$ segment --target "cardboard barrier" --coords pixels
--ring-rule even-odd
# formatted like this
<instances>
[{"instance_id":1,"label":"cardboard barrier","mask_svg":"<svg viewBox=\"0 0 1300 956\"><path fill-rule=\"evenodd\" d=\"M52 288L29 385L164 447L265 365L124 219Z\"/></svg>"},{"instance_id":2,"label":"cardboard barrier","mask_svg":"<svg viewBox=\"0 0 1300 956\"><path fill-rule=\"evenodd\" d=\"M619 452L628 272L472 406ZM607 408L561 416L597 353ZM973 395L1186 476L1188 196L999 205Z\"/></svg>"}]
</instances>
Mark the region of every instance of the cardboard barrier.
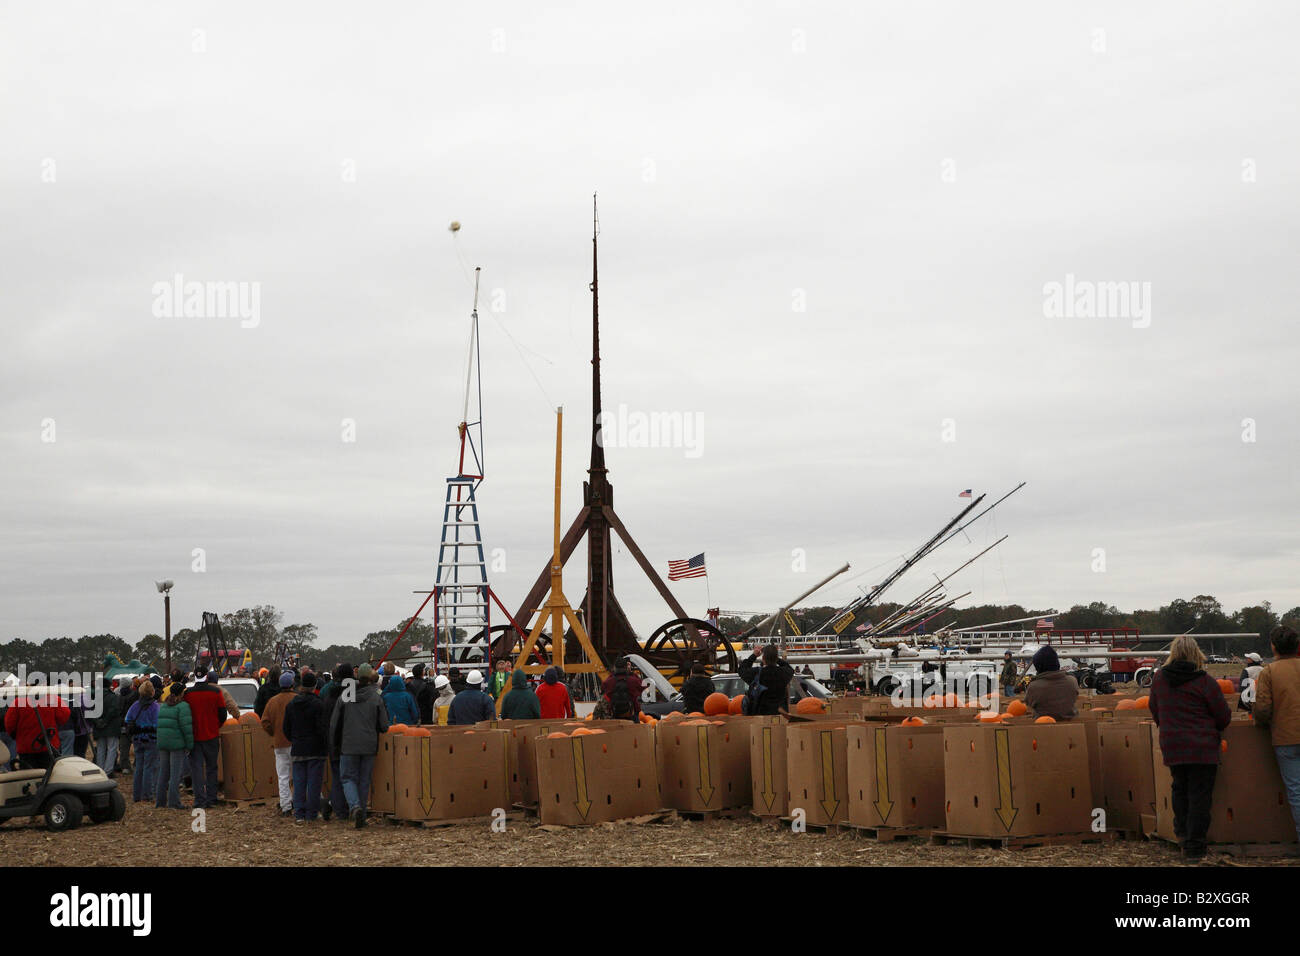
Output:
<instances>
[{"instance_id":1,"label":"cardboard barrier","mask_svg":"<svg viewBox=\"0 0 1300 956\"><path fill-rule=\"evenodd\" d=\"M951 724L944 727L945 816L947 832L966 836L1009 837L1089 832L1092 820L1092 798L1088 764L1087 729L1082 721L1049 724L1009 723L983 726Z\"/></svg>"},{"instance_id":2,"label":"cardboard barrier","mask_svg":"<svg viewBox=\"0 0 1300 956\"><path fill-rule=\"evenodd\" d=\"M847 822L863 827L917 827L941 830L945 828L944 724L904 727L882 723L849 724L846 729L848 801Z\"/></svg>"},{"instance_id":3,"label":"cardboard barrier","mask_svg":"<svg viewBox=\"0 0 1300 956\"><path fill-rule=\"evenodd\" d=\"M750 760L750 725L758 718L733 716L710 718L705 723L690 725L693 721L670 721L654 726L661 793L665 806L678 810L699 812L751 806L752 799Z\"/></svg>"},{"instance_id":4,"label":"cardboard barrier","mask_svg":"<svg viewBox=\"0 0 1300 956\"><path fill-rule=\"evenodd\" d=\"M1119 719L1117 718L1096 727L1096 747L1101 770L1102 790L1101 806L1106 810L1106 826L1110 829L1141 831L1141 815L1154 815L1156 809L1155 786L1152 758L1153 747L1152 736L1154 725L1150 720ZM1119 714L1145 713L1126 711Z\"/></svg>"},{"instance_id":5,"label":"cardboard barrier","mask_svg":"<svg viewBox=\"0 0 1300 956\"><path fill-rule=\"evenodd\" d=\"M224 724L220 729L219 760L222 798L228 800L255 800L278 799L279 788L272 737L265 732L255 714L249 711L250 720L241 719L237 725Z\"/></svg>"},{"instance_id":6,"label":"cardboard barrier","mask_svg":"<svg viewBox=\"0 0 1300 956\"><path fill-rule=\"evenodd\" d=\"M479 721L473 729L500 729L509 731L510 741L508 748L508 769L511 803L534 808L538 803L537 774L533 738L557 731L569 733L579 727L610 729L631 726L629 721L530 720L497 720Z\"/></svg>"},{"instance_id":7,"label":"cardboard barrier","mask_svg":"<svg viewBox=\"0 0 1300 956\"><path fill-rule=\"evenodd\" d=\"M1244 719L1232 721L1222 735L1228 746L1221 754L1212 797L1211 821L1207 839L1209 843L1296 843L1297 834L1268 730ZM1152 735L1152 756L1156 805L1156 832L1162 839L1175 840L1171 800L1172 774L1164 764L1157 729Z\"/></svg>"},{"instance_id":8,"label":"cardboard barrier","mask_svg":"<svg viewBox=\"0 0 1300 956\"><path fill-rule=\"evenodd\" d=\"M786 728L787 746L788 812L791 816L798 810L804 810L806 823L822 826L845 822L848 818L847 746L846 725L823 722L790 723Z\"/></svg>"},{"instance_id":9,"label":"cardboard barrier","mask_svg":"<svg viewBox=\"0 0 1300 956\"><path fill-rule=\"evenodd\" d=\"M394 768L394 745L396 740L401 738L398 734L384 733L379 736L379 744L372 772L371 785L367 806L368 812L386 813L393 814L395 809Z\"/></svg>"},{"instance_id":10,"label":"cardboard barrier","mask_svg":"<svg viewBox=\"0 0 1300 956\"><path fill-rule=\"evenodd\" d=\"M480 730L467 734L469 728L429 726L430 736L388 735L393 754L394 815L401 820L449 820L490 816L496 810L509 811L508 753L510 749L510 733L505 730Z\"/></svg>"},{"instance_id":11,"label":"cardboard barrier","mask_svg":"<svg viewBox=\"0 0 1300 956\"><path fill-rule=\"evenodd\" d=\"M837 726L846 726L862 723L857 715L827 714L818 715L800 715L788 718L779 716L757 716L749 719L751 792L752 806L754 814L765 817L781 817L789 815L788 797L789 793L787 769L787 727L794 725L807 725L813 723Z\"/></svg>"},{"instance_id":12,"label":"cardboard barrier","mask_svg":"<svg viewBox=\"0 0 1300 956\"><path fill-rule=\"evenodd\" d=\"M584 826L650 814L663 808L655 756L655 732L651 726L619 722L623 725L603 734L551 739L538 734L532 737L539 795L538 811L541 823L571 826Z\"/></svg>"}]
</instances>

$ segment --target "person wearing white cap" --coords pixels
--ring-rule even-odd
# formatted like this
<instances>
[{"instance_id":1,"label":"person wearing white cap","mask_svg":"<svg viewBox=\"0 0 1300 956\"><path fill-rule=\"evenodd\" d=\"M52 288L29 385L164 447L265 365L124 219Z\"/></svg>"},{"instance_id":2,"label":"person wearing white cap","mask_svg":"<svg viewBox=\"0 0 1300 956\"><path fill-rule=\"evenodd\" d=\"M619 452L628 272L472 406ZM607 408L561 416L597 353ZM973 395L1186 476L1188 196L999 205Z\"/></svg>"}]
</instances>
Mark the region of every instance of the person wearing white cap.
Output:
<instances>
[{"instance_id":1,"label":"person wearing white cap","mask_svg":"<svg viewBox=\"0 0 1300 956\"><path fill-rule=\"evenodd\" d=\"M481 721L495 719L496 714L494 702L490 696L482 691L483 675L477 670L472 670L466 677L467 687L454 697L448 712L448 725L471 725Z\"/></svg>"},{"instance_id":2,"label":"person wearing white cap","mask_svg":"<svg viewBox=\"0 0 1300 956\"><path fill-rule=\"evenodd\" d=\"M1252 705L1255 695L1254 685L1263 669L1263 664L1261 656L1253 651L1244 655L1247 664L1243 669L1240 680L1240 694L1238 702L1238 709L1248 711L1252 710Z\"/></svg>"}]
</instances>

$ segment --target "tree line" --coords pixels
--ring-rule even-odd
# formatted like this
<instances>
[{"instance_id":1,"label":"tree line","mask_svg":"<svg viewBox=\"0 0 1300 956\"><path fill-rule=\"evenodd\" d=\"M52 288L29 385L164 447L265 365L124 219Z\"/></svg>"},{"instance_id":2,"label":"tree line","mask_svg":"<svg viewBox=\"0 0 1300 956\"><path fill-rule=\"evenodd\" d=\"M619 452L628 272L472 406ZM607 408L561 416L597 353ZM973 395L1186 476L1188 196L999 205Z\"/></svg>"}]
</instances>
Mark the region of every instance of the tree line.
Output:
<instances>
[{"instance_id":1,"label":"tree line","mask_svg":"<svg viewBox=\"0 0 1300 956\"><path fill-rule=\"evenodd\" d=\"M1268 635L1279 622L1300 629L1300 606L1279 615L1267 601L1228 613L1214 596L1200 594L1190 599L1177 599L1155 610L1122 611L1102 601L1075 605L1054 618L1057 628L1136 628L1142 633L1181 634L1242 632L1253 636L1229 642L1227 650L1238 654L1253 650L1268 653ZM275 661L275 647L282 643L305 664L318 671L332 669L339 661L358 662L381 658L397 638L407 621L369 633L356 645L336 644L317 648L317 627L312 623L283 624L283 614L270 604L242 609L220 616L226 647L250 650L255 668ZM164 638L150 633L134 644L113 634L98 634L73 639L65 636L34 642L17 637L0 644L0 671L99 671L107 654L115 654L124 662L134 658L161 670L164 665ZM1038 617L1051 612L1014 605L988 605L949 610L930 623L928 630L944 625L965 628L1020 618ZM201 629L182 628L172 636L172 665L189 671L207 642ZM432 649L433 624L423 619L415 621L389 657L400 662L411 656L413 646ZM829 622L838 609L824 606L798 609L790 613L803 634ZM718 624L725 633L739 634L762 619L758 615L748 619L724 616ZM900 607L892 602L870 607L860 616L876 624ZM1010 628L1032 627L1032 621Z\"/></svg>"}]
</instances>

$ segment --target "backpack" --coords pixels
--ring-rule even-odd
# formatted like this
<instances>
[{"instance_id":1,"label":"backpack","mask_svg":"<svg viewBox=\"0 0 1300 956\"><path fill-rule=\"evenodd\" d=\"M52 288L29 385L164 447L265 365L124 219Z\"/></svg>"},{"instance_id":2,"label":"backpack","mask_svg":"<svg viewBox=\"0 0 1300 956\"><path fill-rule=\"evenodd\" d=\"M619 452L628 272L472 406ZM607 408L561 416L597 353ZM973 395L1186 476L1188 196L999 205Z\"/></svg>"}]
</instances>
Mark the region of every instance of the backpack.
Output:
<instances>
[{"instance_id":1,"label":"backpack","mask_svg":"<svg viewBox=\"0 0 1300 956\"><path fill-rule=\"evenodd\" d=\"M759 704L761 696L767 691L767 687L761 682L762 665L755 667L754 678L742 700L742 714L751 716L759 714Z\"/></svg>"},{"instance_id":2,"label":"backpack","mask_svg":"<svg viewBox=\"0 0 1300 956\"><path fill-rule=\"evenodd\" d=\"M610 693L610 708L613 719L631 719L634 715L634 707L628 685L628 679L626 675L617 675Z\"/></svg>"}]
</instances>

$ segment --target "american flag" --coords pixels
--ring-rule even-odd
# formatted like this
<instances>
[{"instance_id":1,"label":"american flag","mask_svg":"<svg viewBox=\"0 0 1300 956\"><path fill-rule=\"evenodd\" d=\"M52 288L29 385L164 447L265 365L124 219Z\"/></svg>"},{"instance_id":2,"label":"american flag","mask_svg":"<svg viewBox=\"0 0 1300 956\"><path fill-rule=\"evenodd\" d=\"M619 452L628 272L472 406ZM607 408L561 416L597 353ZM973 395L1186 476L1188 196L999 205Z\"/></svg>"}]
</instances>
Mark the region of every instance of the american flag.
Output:
<instances>
[{"instance_id":1,"label":"american flag","mask_svg":"<svg viewBox=\"0 0 1300 956\"><path fill-rule=\"evenodd\" d=\"M1047 619L1039 619L1036 623L1036 628L1043 629L1054 628L1054 622Z\"/></svg>"},{"instance_id":2,"label":"american flag","mask_svg":"<svg viewBox=\"0 0 1300 956\"><path fill-rule=\"evenodd\" d=\"M972 489L968 488L959 493L958 498L972 498Z\"/></svg>"},{"instance_id":3,"label":"american flag","mask_svg":"<svg viewBox=\"0 0 1300 956\"><path fill-rule=\"evenodd\" d=\"M676 560L669 560L669 580L678 580L682 579L707 576L704 552L688 559Z\"/></svg>"},{"instance_id":4,"label":"american flag","mask_svg":"<svg viewBox=\"0 0 1300 956\"><path fill-rule=\"evenodd\" d=\"M423 648L422 644L418 644L414 645L411 645L410 648L411 653L416 654L421 653Z\"/></svg>"}]
</instances>

